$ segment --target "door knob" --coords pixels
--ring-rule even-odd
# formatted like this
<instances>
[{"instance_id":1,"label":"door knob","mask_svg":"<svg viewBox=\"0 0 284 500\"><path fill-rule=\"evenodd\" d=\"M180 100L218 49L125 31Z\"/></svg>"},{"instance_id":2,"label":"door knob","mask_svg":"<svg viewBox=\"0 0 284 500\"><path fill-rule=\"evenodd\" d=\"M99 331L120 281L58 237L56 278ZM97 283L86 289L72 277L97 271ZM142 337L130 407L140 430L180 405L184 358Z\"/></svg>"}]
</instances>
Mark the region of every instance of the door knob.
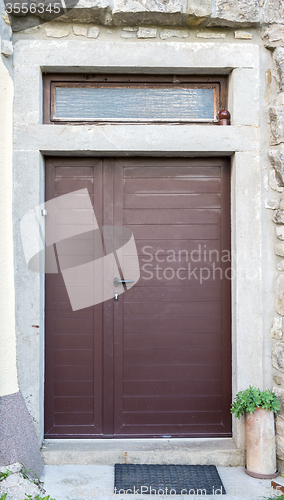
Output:
<instances>
[{"instance_id":1,"label":"door knob","mask_svg":"<svg viewBox=\"0 0 284 500\"><path fill-rule=\"evenodd\" d=\"M114 279L114 286L117 287L121 282L121 284L128 283L134 283L134 280L128 279L122 279L122 280L117 278L116 276Z\"/></svg>"}]
</instances>

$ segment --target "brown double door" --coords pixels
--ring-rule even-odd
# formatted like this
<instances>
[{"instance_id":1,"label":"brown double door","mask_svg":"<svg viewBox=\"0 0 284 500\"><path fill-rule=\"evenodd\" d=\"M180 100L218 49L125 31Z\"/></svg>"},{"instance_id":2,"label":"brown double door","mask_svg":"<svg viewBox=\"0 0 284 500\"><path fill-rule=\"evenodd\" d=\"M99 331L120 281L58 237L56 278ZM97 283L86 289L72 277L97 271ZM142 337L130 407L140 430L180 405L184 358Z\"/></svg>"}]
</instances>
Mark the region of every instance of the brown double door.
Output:
<instances>
[{"instance_id":1,"label":"brown double door","mask_svg":"<svg viewBox=\"0 0 284 500\"><path fill-rule=\"evenodd\" d=\"M87 188L99 226L127 226L133 232L140 264L140 278L135 286L121 295L117 302L112 298L94 306L72 311L62 274L46 274L46 300L45 437L218 437L231 435L230 402L231 398L230 297L230 186L229 160L222 158L97 158L83 159L49 158L46 162L46 201L80 189ZM55 215L56 231L63 239L68 232L68 208L59 205ZM72 251L78 255L83 252L77 241ZM81 236L83 249L84 232Z\"/></svg>"}]
</instances>

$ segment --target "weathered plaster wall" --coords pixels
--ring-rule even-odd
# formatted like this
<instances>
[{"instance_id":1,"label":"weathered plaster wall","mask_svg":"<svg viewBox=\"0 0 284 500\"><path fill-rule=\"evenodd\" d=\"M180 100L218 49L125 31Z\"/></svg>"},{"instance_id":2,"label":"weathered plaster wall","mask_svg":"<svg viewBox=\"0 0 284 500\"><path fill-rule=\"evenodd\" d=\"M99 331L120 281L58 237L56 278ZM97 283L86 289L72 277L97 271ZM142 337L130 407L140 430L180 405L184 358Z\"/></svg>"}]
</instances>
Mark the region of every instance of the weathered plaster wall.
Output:
<instances>
[{"instance_id":1,"label":"weathered plaster wall","mask_svg":"<svg viewBox=\"0 0 284 500\"><path fill-rule=\"evenodd\" d=\"M0 324L0 397L5 395L14 393L18 391L16 364L15 314L14 278L13 259L12 202L12 154L13 148L12 135L13 113L13 83L11 62L1 53L0 60L0 171L1 185L0 208ZM0 38L2 50L10 42L11 28L1 17L0 22Z\"/></svg>"},{"instance_id":2,"label":"weathered plaster wall","mask_svg":"<svg viewBox=\"0 0 284 500\"><path fill-rule=\"evenodd\" d=\"M16 359L14 267L13 228L12 208L13 184L12 174L13 170L13 132L12 128L13 122L13 83L12 62L9 58L13 52L12 44L10 40L12 33L8 17L4 14L0 19L0 40L1 44L0 67L0 182L1 186L0 203L0 347L0 465L8 465L16 462L20 462L40 475L42 471L43 463L39 451L38 441L32 420L18 387ZM4 5L0 1L1 13Z\"/></svg>"}]
</instances>

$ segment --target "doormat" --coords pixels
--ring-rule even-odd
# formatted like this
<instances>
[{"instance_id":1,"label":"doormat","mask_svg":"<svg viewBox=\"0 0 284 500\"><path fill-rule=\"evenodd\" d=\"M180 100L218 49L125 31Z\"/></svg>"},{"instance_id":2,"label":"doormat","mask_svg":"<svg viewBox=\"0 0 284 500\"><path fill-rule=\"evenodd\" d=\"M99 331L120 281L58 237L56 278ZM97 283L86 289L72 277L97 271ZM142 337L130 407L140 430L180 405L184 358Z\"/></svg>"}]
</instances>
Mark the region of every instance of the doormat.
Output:
<instances>
[{"instance_id":1,"label":"doormat","mask_svg":"<svg viewBox=\"0 0 284 500\"><path fill-rule=\"evenodd\" d=\"M226 494L225 489L215 465L159 465L137 464L115 464L115 471L114 494L137 494L174 495L178 494L185 495L217 495Z\"/></svg>"}]
</instances>

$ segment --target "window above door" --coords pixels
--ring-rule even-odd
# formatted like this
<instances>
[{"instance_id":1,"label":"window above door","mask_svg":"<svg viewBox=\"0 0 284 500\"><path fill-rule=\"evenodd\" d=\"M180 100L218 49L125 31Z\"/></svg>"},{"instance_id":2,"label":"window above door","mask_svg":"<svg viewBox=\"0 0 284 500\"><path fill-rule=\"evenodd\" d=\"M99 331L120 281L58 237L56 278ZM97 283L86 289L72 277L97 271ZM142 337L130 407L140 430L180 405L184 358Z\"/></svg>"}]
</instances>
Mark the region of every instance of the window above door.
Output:
<instances>
[{"instance_id":1,"label":"window above door","mask_svg":"<svg viewBox=\"0 0 284 500\"><path fill-rule=\"evenodd\" d=\"M110 123L198 123L217 124L219 110L227 108L227 77L221 76L156 75L94 74L84 75L44 74L44 95L43 122L55 124Z\"/></svg>"}]
</instances>

